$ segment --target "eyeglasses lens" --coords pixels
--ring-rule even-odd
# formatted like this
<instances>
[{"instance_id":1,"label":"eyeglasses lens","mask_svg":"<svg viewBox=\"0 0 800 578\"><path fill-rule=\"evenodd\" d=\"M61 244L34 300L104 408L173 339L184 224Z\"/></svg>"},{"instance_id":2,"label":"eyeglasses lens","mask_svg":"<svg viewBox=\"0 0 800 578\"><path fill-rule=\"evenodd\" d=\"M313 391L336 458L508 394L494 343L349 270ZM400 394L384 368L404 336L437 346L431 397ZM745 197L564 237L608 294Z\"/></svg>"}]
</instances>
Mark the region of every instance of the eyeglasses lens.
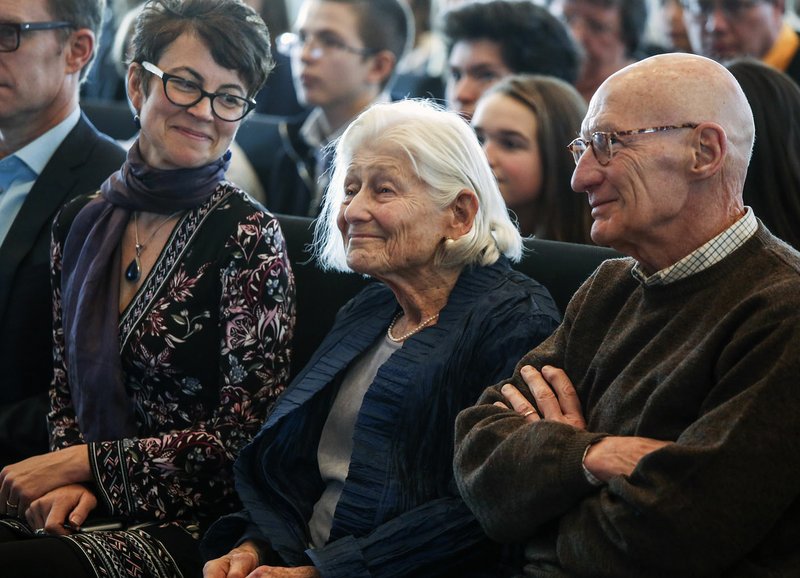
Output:
<instances>
[{"instance_id":1,"label":"eyeglasses lens","mask_svg":"<svg viewBox=\"0 0 800 578\"><path fill-rule=\"evenodd\" d=\"M11 52L16 50L19 45L19 31L17 27L9 24L0 24L0 52Z\"/></svg>"}]
</instances>

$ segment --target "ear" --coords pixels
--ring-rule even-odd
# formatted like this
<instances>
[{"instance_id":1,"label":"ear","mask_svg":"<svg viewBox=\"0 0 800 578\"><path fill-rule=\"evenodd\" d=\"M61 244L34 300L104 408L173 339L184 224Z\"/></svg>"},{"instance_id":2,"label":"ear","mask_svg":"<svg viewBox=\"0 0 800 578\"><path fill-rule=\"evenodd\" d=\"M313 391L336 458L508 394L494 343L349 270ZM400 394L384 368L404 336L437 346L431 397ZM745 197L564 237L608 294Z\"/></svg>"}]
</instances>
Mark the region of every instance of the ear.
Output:
<instances>
[{"instance_id":1,"label":"ear","mask_svg":"<svg viewBox=\"0 0 800 578\"><path fill-rule=\"evenodd\" d=\"M140 64L133 62L128 66L126 88L128 97L132 106L137 113L137 114L141 111L143 103L144 95L140 80Z\"/></svg>"},{"instance_id":2,"label":"ear","mask_svg":"<svg viewBox=\"0 0 800 578\"><path fill-rule=\"evenodd\" d=\"M373 61L368 74L368 80L378 86L383 85L393 72L396 64L396 59L393 53L388 50L383 50L370 57Z\"/></svg>"},{"instance_id":3,"label":"ear","mask_svg":"<svg viewBox=\"0 0 800 578\"><path fill-rule=\"evenodd\" d=\"M79 74L82 69L88 64L92 57L95 47L95 37L93 32L87 28L80 28L70 34L65 45L66 69L69 74Z\"/></svg>"},{"instance_id":4,"label":"ear","mask_svg":"<svg viewBox=\"0 0 800 578\"><path fill-rule=\"evenodd\" d=\"M450 237L456 239L461 237L466 234L472 229L475 217L479 207L477 196L473 191L467 189L463 189L449 207L450 215L450 228L451 232Z\"/></svg>"},{"instance_id":5,"label":"ear","mask_svg":"<svg viewBox=\"0 0 800 578\"><path fill-rule=\"evenodd\" d=\"M715 123L708 122L701 124L696 128L693 143L693 162L690 172L698 180L711 177L721 171L727 154L728 143L725 131L721 126Z\"/></svg>"}]
</instances>

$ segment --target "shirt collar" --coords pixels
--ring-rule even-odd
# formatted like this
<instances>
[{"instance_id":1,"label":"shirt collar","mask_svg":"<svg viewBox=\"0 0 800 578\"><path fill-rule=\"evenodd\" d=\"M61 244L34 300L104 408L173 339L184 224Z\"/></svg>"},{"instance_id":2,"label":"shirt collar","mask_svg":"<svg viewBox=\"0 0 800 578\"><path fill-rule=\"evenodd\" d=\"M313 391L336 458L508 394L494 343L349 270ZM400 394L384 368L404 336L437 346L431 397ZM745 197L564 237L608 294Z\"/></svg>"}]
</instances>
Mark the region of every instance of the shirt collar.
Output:
<instances>
[{"instance_id":1,"label":"shirt collar","mask_svg":"<svg viewBox=\"0 0 800 578\"><path fill-rule=\"evenodd\" d=\"M76 107L65 119L19 150L13 153L38 175L42 172L52 156L69 133L77 124L80 118L80 108Z\"/></svg>"},{"instance_id":2,"label":"shirt collar","mask_svg":"<svg viewBox=\"0 0 800 578\"><path fill-rule=\"evenodd\" d=\"M665 285L678 281L705 270L723 259L740 247L757 232L758 224L751 207L746 207L745 215L728 228L694 251L677 262L648 276L643 271L640 264L636 263L631 272L634 277L643 285L647 287Z\"/></svg>"},{"instance_id":3,"label":"shirt collar","mask_svg":"<svg viewBox=\"0 0 800 578\"><path fill-rule=\"evenodd\" d=\"M354 116L335 131L332 130L323 111L320 107L315 107L306 119L300 129L300 133L305 142L312 148L321 148L339 137L350 124L358 115ZM389 96L384 90L371 104L381 103L390 101Z\"/></svg>"},{"instance_id":4,"label":"shirt collar","mask_svg":"<svg viewBox=\"0 0 800 578\"><path fill-rule=\"evenodd\" d=\"M766 53L762 59L764 63L782 71L786 70L800 47L800 38L797 33L787 22L783 22L777 38L770 50Z\"/></svg>"}]
</instances>

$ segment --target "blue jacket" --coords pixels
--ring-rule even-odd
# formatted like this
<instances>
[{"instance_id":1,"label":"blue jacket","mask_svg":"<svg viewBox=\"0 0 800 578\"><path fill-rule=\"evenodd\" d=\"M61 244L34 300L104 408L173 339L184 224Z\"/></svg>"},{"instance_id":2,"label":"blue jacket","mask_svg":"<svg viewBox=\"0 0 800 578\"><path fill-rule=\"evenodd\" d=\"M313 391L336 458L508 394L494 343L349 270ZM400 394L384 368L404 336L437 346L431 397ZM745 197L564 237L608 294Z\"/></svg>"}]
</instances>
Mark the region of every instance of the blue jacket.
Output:
<instances>
[{"instance_id":1,"label":"blue jacket","mask_svg":"<svg viewBox=\"0 0 800 578\"><path fill-rule=\"evenodd\" d=\"M258 437L244 449L236 464L237 488L246 510L218 521L209 531L204 542L208 555L221 556L245 538L263 541L281 558L275 565L297 566L314 564L324 577L478 575L496 560L485 553L490 544L455 489L452 472L454 418L460 409L473 404L486 386L512 374L516 362L556 328L559 314L546 288L513 269L503 257L493 265L464 270L436 324L412 336L381 367L366 394L357 419L350 468L334 517L329 542L322 548L310 549L308 523L314 505L324 489L316 458L321 431L344 373L356 357L382 336L399 307L392 291L378 282L367 287L339 311L334 326L304 370L296 378L277 403Z\"/></svg>"}]
</instances>

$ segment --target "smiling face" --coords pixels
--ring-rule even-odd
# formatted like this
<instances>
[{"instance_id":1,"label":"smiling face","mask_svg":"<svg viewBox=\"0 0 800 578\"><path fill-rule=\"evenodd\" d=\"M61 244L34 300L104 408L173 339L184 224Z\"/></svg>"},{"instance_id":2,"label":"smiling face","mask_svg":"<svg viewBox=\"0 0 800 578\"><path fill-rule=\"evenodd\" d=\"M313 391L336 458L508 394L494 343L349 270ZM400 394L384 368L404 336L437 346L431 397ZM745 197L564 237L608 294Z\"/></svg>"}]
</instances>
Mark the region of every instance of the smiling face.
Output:
<instances>
[{"instance_id":1,"label":"smiling face","mask_svg":"<svg viewBox=\"0 0 800 578\"><path fill-rule=\"evenodd\" d=\"M691 147L687 146L693 131L686 129L638 135L622 136L613 142L613 159L605 166L601 165L590 149L584 153L575 169L571 184L575 191L587 193L593 220L591 238L596 244L609 246L638 258L642 251L674 237L673 232L687 220L687 207L690 200L686 167L691 165ZM612 77L593 97L580 134L586 140L595 131L618 131L670 124L648 114L648 104L652 105L654 100L643 97L648 87L625 85Z\"/></svg>"},{"instance_id":2,"label":"smiling face","mask_svg":"<svg viewBox=\"0 0 800 578\"><path fill-rule=\"evenodd\" d=\"M477 101L486 90L503 78L514 73L503 61L500 44L488 39L479 40L462 40L455 43L452 48L449 58L449 72L446 88L446 99L448 108L457 112L469 120L473 114Z\"/></svg>"},{"instance_id":3,"label":"smiling face","mask_svg":"<svg viewBox=\"0 0 800 578\"><path fill-rule=\"evenodd\" d=\"M128 93L134 107L138 112L142 126L139 138L140 151L145 161L152 167L163 169L194 168L208 164L220 158L228 149L241 122L224 122L213 114L210 100L205 97L192 107L186 108L172 104L166 97L161 79L150 73L143 75L148 90L139 82L138 65L132 64L128 74ZM164 72L193 82L209 92L223 92L240 96L248 96L245 84L236 71L221 67L216 63L204 42L189 31L180 36L165 50L157 63L153 63Z\"/></svg>"},{"instance_id":4,"label":"smiling face","mask_svg":"<svg viewBox=\"0 0 800 578\"><path fill-rule=\"evenodd\" d=\"M485 96L480 100L473 116L472 123L480 140L507 206L512 209L517 209L530 204L540 196L542 185L542 163L537 141L537 119L532 110L517 99L501 93L494 93Z\"/></svg>"},{"instance_id":5,"label":"smiling face","mask_svg":"<svg viewBox=\"0 0 800 578\"><path fill-rule=\"evenodd\" d=\"M362 147L356 151L346 173L344 199L339 211L337 223L343 239L348 267L357 272L372 276L385 282L402 279L414 284L434 268L437 250L446 238L456 236L449 225L447 209L439 209L433 202L426 184L415 174L408 155L397 146L385 143L375 147Z\"/></svg>"}]
</instances>

